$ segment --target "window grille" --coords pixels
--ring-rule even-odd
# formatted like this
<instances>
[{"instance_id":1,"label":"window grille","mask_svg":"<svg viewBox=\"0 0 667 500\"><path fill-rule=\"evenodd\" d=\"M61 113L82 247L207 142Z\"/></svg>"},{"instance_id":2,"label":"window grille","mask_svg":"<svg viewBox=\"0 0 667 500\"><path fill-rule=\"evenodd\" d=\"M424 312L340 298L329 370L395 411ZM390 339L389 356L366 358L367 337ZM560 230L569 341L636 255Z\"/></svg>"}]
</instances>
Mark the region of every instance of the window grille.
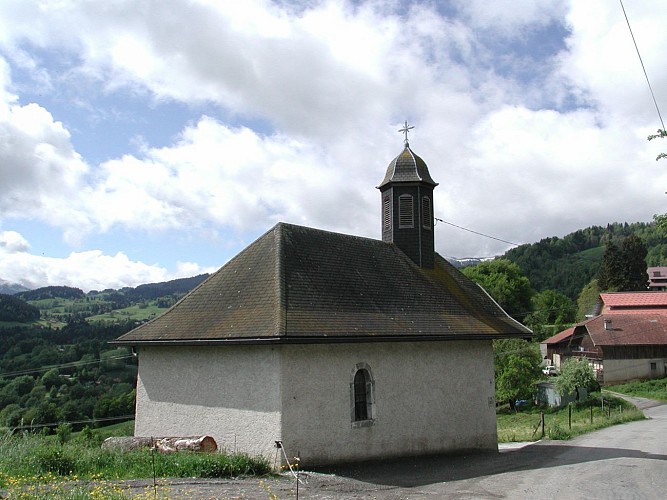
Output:
<instances>
[{"instance_id":1,"label":"window grille","mask_svg":"<svg viewBox=\"0 0 667 500\"><path fill-rule=\"evenodd\" d=\"M423 228L427 229L431 229L431 223L432 219L431 212L431 202L429 197L425 196L422 199L422 224Z\"/></svg>"},{"instance_id":2,"label":"window grille","mask_svg":"<svg viewBox=\"0 0 667 500\"><path fill-rule=\"evenodd\" d=\"M414 216L413 197L410 195L400 195L399 198L399 228L410 228L414 227Z\"/></svg>"},{"instance_id":3,"label":"window grille","mask_svg":"<svg viewBox=\"0 0 667 500\"><path fill-rule=\"evenodd\" d=\"M383 229L387 231L391 229L391 200L390 196L385 196L383 199L383 212L382 216L383 220Z\"/></svg>"}]
</instances>

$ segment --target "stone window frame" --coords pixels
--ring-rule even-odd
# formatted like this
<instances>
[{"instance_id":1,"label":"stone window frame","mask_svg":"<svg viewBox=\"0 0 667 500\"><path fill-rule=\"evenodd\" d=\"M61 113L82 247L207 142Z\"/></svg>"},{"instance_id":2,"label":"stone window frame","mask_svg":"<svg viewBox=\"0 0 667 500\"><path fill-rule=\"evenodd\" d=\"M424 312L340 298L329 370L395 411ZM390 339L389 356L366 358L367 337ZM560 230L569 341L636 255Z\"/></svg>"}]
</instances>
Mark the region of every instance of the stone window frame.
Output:
<instances>
[{"instance_id":1,"label":"stone window frame","mask_svg":"<svg viewBox=\"0 0 667 500\"><path fill-rule=\"evenodd\" d=\"M352 428L356 428L369 427L375 424L376 416L375 393L375 379L369 365L364 362L356 364L350 374L350 406L351 424ZM365 384L365 394L367 418L362 420L356 420L356 402L355 379L358 372L363 371L367 378Z\"/></svg>"}]
</instances>

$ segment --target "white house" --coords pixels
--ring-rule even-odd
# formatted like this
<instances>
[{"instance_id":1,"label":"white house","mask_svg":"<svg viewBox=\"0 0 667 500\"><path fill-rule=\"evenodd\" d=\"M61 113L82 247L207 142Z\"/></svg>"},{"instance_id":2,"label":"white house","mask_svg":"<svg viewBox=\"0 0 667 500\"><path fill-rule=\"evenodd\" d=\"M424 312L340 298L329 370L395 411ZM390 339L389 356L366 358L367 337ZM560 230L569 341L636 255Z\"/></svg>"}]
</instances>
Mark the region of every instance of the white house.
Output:
<instances>
[{"instance_id":1,"label":"white house","mask_svg":"<svg viewBox=\"0 0 667 500\"><path fill-rule=\"evenodd\" d=\"M382 214L382 241L280 223L267 232L161 316L120 337L115 343L134 346L139 356L135 436L212 435L221 448L276 457L275 441L281 441L289 456L299 456L304 466L468 450L497 450L492 339L512 337L530 338L532 332L509 317L487 294L434 251L433 182L425 162L412 152L406 139L404 151L391 162L380 186Z\"/></svg>"}]
</instances>

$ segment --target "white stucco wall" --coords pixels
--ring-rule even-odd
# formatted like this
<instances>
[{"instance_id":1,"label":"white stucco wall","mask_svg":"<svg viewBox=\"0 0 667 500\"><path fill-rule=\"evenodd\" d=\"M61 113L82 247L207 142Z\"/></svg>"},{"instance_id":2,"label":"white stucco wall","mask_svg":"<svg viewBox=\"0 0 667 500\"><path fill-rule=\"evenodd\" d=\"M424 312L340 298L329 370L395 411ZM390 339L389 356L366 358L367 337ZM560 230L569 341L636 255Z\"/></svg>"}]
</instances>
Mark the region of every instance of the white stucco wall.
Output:
<instances>
[{"instance_id":1,"label":"white stucco wall","mask_svg":"<svg viewBox=\"0 0 667 500\"><path fill-rule=\"evenodd\" d=\"M457 342L425 342L309 345L281 346L282 362L283 442L288 455L299 456L305 466L329 463L468 450L497 450L493 361L491 341ZM375 384L375 420L372 426L353 428L351 411L351 384L355 366L365 362L371 369Z\"/></svg>"},{"instance_id":2,"label":"white stucco wall","mask_svg":"<svg viewBox=\"0 0 667 500\"><path fill-rule=\"evenodd\" d=\"M667 373L667 360L660 358L654 358L650 359L625 359L621 360L605 359L603 363L603 377L604 383L619 382L636 379L640 379L664 377ZM655 370L651 370L651 363L655 363Z\"/></svg>"},{"instance_id":3,"label":"white stucco wall","mask_svg":"<svg viewBox=\"0 0 667 500\"><path fill-rule=\"evenodd\" d=\"M139 367L135 436L177 436L210 435L215 438L220 449L243 451L252 454L262 454L270 458L275 456L274 441L280 439L280 396L279 353L271 347L257 346L220 346L192 347L181 346L177 347L142 347L139 351Z\"/></svg>"}]
</instances>

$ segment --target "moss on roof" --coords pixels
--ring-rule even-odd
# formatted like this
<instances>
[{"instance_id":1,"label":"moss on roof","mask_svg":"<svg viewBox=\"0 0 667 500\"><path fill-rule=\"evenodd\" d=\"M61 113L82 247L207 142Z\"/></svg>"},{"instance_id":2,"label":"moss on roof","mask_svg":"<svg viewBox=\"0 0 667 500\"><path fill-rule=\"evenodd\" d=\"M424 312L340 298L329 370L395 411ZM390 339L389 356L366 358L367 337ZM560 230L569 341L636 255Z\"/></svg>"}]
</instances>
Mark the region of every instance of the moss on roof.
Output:
<instances>
[{"instance_id":1,"label":"moss on roof","mask_svg":"<svg viewBox=\"0 0 667 500\"><path fill-rule=\"evenodd\" d=\"M353 341L522 337L530 337L530 331L512 319L480 288L439 255L434 269L420 269L392 243L318 230L289 224L279 223L221 268L164 314L118 338L116 342L125 344L276 340L290 342L325 341Z\"/></svg>"}]
</instances>

